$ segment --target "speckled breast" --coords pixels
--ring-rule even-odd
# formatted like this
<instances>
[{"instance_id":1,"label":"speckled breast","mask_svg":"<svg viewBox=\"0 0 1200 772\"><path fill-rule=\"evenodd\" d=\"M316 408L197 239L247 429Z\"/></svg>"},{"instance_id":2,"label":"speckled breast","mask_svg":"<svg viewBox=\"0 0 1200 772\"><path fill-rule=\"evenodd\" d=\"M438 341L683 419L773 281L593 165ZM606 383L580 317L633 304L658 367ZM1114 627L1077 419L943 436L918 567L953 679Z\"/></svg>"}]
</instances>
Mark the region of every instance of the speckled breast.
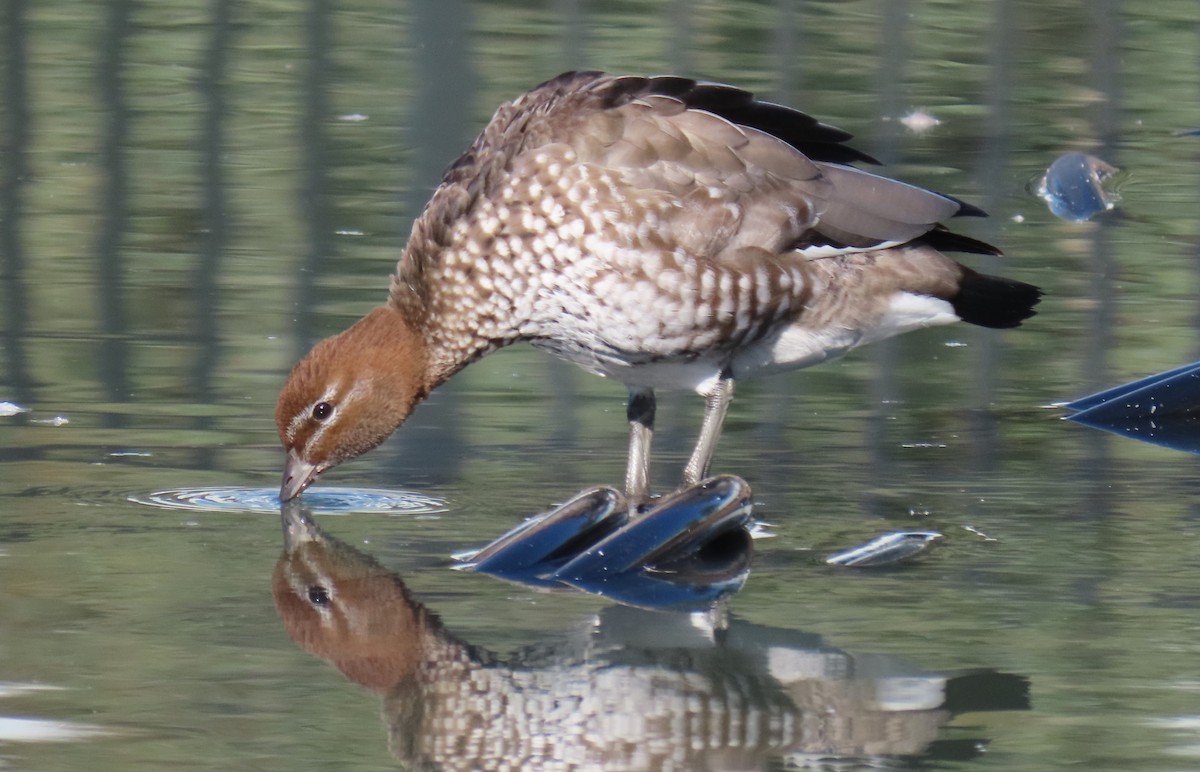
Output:
<instances>
[{"instance_id":1,"label":"speckled breast","mask_svg":"<svg viewBox=\"0 0 1200 772\"><path fill-rule=\"evenodd\" d=\"M578 162L572 149L550 147L532 155L497 196L478 202L472 217L456 224L434 277L442 299L440 345L450 346L478 335L502 345L524 339L595 371L629 380L623 368L658 363L678 365L717 359L763 335L800 306L808 288L804 263L796 256L789 259L752 247L741 248L722 261L700 256L666 238L691 206L718 209L724 216L739 220L743 215L736 201L719 188L705 188L705 201L683 200L665 191L638 188L620 172Z\"/></svg>"}]
</instances>

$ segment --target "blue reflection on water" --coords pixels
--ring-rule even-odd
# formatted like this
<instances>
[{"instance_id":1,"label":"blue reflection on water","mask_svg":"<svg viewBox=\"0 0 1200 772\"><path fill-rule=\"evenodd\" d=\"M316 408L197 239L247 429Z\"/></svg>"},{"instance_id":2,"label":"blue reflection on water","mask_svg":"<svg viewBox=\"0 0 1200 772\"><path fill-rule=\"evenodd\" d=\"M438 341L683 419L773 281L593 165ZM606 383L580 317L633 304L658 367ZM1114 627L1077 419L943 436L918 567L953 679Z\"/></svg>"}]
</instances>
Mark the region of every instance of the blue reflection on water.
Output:
<instances>
[{"instance_id":1,"label":"blue reflection on water","mask_svg":"<svg viewBox=\"0 0 1200 772\"><path fill-rule=\"evenodd\" d=\"M1143 378L1065 403L1062 407L1075 412L1067 419L1084 425L1166 447L1193 453L1200 454L1200 361Z\"/></svg>"},{"instance_id":2,"label":"blue reflection on water","mask_svg":"<svg viewBox=\"0 0 1200 772\"><path fill-rule=\"evenodd\" d=\"M431 515L446 511L445 502L440 499L411 492L364 488L343 488L323 486L304 493L304 502L307 508L318 514L379 513L395 515ZM277 514L280 508L278 488L257 488L216 486L209 487L181 488L128 496L130 501L170 509L195 511L266 512Z\"/></svg>"}]
</instances>

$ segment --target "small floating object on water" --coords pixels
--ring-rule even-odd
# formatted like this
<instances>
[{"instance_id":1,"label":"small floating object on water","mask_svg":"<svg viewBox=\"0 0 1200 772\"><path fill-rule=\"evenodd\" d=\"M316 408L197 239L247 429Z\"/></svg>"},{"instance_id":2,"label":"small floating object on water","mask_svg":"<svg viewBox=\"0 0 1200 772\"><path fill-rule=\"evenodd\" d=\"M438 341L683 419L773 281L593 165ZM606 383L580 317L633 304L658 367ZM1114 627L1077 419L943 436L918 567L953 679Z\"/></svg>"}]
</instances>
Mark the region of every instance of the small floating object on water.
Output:
<instances>
[{"instance_id":1,"label":"small floating object on water","mask_svg":"<svg viewBox=\"0 0 1200 772\"><path fill-rule=\"evenodd\" d=\"M941 120L926 112L921 110L913 110L899 119L900 123L906 127L909 131L917 135L924 134L941 124Z\"/></svg>"},{"instance_id":2,"label":"small floating object on water","mask_svg":"<svg viewBox=\"0 0 1200 772\"><path fill-rule=\"evenodd\" d=\"M992 542L1000 541L997 537L990 536L975 526L968 524L967 524L961 526L963 530L980 537L983 541Z\"/></svg>"},{"instance_id":3,"label":"small floating object on water","mask_svg":"<svg viewBox=\"0 0 1200 772\"><path fill-rule=\"evenodd\" d=\"M1079 152L1070 152L1061 156L1053 162L1037 183L1036 195L1045 201L1053 214L1063 220L1074 222L1087 221L1097 214L1114 208L1119 198L1115 191L1108 191L1103 184L1119 170L1099 158Z\"/></svg>"},{"instance_id":4,"label":"small floating object on water","mask_svg":"<svg viewBox=\"0 0 1200 772\"><path fill-rule=\"evenodd\" d=\"M825 560L826 564L851 567L875 567L896 564L913 558L928 551L935 544L943 538L943 534L933 531L900 531L884 534L854 548L829 555Z\"/></svg>"},{"instance_id":5,"label":"small floating object on water","mask_svg":"<svg viewBox=\"0 0 1200 772\"><path fill-rule=\"evenodd\" d=\"M1194 129L1190 130L1184 130L1176 132L1175 136L1179 137L1186 136L1200 136L1200 129Z\"/></svg>"},{"instance_id":6,"label":"small floating object on water","mask_svg":"<svg viewBox=\"0 0 1200 772\"><path fill-rule=\"evenodd\" d=\"M128 496L129 501L170 509L194 511L232 512L265 512L278 513L280 508L278 489L216 486L174 489ZM316 514L379 513L393 515L429 515L446 511L445 502L440 499L410 492L365 488L320 488L305 502Z\"/></svg>"},{"instance_id":7,"label":"small floating object on water","mask_svg":"<svg viewBox=\"0 0 1200 772\"><path fill-rule=\"evenodd\" d=\"M37 424L42 424L56 427L60 427L69 424L69 418L62 415L57 415L50 418L40 419L32 419L31 422Z\"/></svg>"},{"instance_id":8,"label":"small floating object on water","mask_svg":"<svg viewBox=\"0 0 1200 772\"><path fill-rule=\"evenodd\" d=\"M1117 386L1060 405L1074 413L1065 419L1094 428L1173 449L1200 454L1200 361Z\"/></svg>"},{"instance_id":9,"label":"small floating object on water","mask_svg":"<svg viewBox=\"0 0 1200 772\"><path fill-rule=\"evenodd\" d=\"M6 401L4 402L0 402L0 417L8 417L24 413L29 412L29 409L15 403Z\"/></svg>"}]
</instances>

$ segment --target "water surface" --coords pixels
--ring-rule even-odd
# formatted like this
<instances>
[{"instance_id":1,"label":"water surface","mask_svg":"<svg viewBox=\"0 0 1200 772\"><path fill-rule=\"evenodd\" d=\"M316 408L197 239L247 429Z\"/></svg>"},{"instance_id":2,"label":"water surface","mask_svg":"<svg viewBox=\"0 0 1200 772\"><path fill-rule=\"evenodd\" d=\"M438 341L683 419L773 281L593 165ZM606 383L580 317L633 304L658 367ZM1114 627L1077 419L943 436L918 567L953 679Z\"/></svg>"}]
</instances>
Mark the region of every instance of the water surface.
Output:
<instances>
[{"instance_id":1,"label":"water surface","mask_svg":"<svg viewBox=\"0 0 1200 772\"><path fill-rule=\"evenodd\" d=\"M997 672L1028 682L1031 709L964 713L873 764L925 768L1183 770L1200 764L1200 514L1194 457L1072 425L1047 405L1197 360L1200 139L1176 134L1199 124L1196 4L811 2L423 3L39 3L11 0L0 12L0 402L22 407L0 414L0 718L42 722L0 725L0 761L17 769L397 769L379 698L292 642L272 600L271 574L283 547L277 511L181 510L139 503L159 491L202 488L270 490L283 464L271 416L277 388L300 352L381 302L409 225L441 173L501 101L569 67L684 74L742 84L847 129L894 174L983 206L991 218L961 223L964 233L999 244L1007 255L971 264L1038 284L1048 292L1037 317L1015 332L941 327L812 370L739 385L715 468L748 479L776 538L758 541L752 574L728 606L732 629L815 637L832 650L897 658L926 673ZM545 593L450 569L451 558L587 487L622 480L625 448L624 389L519 347L473 365L419 409L397 437L361 460L323 476L320 486L389 490L445 503L434 516L372 512L314 517L332 536L396 575L457 639L508 660L614 612L604 600L579 593ZM1029 182L1067 151L1096 155L1127 173L1118 207L1086 223L1061 222L1029 190ZM905 568L857 572L820 566L813 559L898 529L943 533L938 549ZM672 486L699 425L699 399L664 394L659 408L655 485ZM901 120L918 111L940 122L917 134ZM945 753L962 740L986 753Z\"/></svg>"}]
</instances>

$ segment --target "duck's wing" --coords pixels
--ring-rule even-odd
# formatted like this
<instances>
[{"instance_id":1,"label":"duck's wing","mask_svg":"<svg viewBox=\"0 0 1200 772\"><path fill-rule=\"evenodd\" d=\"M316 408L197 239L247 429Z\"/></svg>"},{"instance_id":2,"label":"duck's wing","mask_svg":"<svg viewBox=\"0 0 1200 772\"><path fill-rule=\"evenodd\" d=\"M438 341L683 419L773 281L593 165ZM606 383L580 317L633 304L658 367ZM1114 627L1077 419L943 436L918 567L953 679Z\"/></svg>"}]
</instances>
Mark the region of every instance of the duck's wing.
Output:
<instances>
[{"instance_id":1,"label":"duck's wing","mask_svg":"<svg viewBox=\"0 0 1200 772\"><path fill-rule=\"evenodd\" d=\"M794 109L756 100L749 91L676 77L611 77L590 73L569 75L541 87L556 95L540 118L525 125L526 140L541 151L526 157L543 159L563 154L598 171L609 185L597 187L614 219L638 220L638 203L653 209L661 225L659 234L667 243L699 257L728 262L748 248L778 255L795 250L809 258L885 248L916 240L956 215L982 213L951 197L854 168L848 162L874 160L844 143L851 135ZM533 163L515 167L520 174L536 174Z\"/></svg>"},{"instance_id":2,"label":"duck's wing","mask_svg":"<svg viewBox=\"0 0 1200 772\"><path fill-rule=\"evenodd\" d=\"M755 99L750 91L677 77L610 76L596 72L571 72L550 80L500 108L469 150L452 164L414 231L418 243L447 243L452 225L499 201L523 202L538 210L547 195L554 196L568 218L607 218L609 224L631 224L653 219L656 241L705 261L736 262L744 249L779 255L796 250L809 257L885 248L918 239L952 216L983 213L953 198L848 166L875 160L845 144L851 135L799 111Z\"/></svg>"}]
</instances>

